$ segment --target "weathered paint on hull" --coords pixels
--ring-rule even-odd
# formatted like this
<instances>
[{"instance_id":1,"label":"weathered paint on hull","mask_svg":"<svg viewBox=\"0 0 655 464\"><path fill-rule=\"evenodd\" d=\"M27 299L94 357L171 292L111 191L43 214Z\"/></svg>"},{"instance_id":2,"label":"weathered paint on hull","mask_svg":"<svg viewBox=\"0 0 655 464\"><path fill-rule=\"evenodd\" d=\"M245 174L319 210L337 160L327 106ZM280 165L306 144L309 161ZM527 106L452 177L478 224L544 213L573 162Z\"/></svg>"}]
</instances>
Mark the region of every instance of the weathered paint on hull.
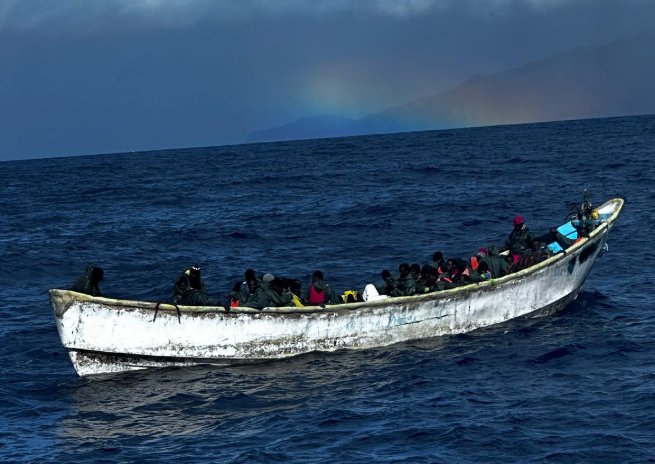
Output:
<instances>
[{"instance_id":1,"label":"weathered paint on hull","mask_svg":"<svg viewBox=\"0 0 655 464\"><path fill-rule=\"evenodd\" d=\"M265 359L256 360L252 359L227 358L220 360L209 358L187 358L154 356L96 352L80 350L70 350L69 355L79 375L84 376L89 375L114 373L151 368L174 367L181 367L197 365L230 366L247 364L265 361ZM524 316L544 316L554 314L560 311L578 296L573 294L544 308L539 309Z\"/></svg>"},{"instance_id":2,"label":"weathered paint on hull","mask_svg":"<svg viewBox=\"0 0 655 464\"><path fill-rule=\"evenodd\" d=\"M278 359L314 351L333 351L341 349L360 349L384 346L409 340L466 332L534 313L551 313L559 310L576 297L606 239L611 220L595 231L589 239L572 247L566 255L558 255L529 269L497 280L424 295L318 308L281 308L259 311L244 308L237 312L227 312L221 309L181 307L180 315L171 305L162 305L155 319L154 303L134 302L91 297L63 290L51 290L51 298L62 343L67 348L78 375L86 375L156 367L202 364L229 364L255 360Z\"/></svg>"}]
</instances>

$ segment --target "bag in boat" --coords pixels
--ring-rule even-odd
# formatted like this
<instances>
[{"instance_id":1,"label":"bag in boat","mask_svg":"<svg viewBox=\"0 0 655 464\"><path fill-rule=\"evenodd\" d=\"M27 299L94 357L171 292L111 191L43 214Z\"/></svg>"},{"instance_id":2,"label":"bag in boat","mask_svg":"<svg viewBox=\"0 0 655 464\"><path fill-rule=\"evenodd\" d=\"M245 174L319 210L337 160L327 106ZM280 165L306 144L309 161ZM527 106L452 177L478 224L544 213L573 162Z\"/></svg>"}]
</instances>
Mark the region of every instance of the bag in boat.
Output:
<instances>
[{"instance_id":1,"label":"bag in boat","mask_svg":"<svg viewBox=\"0 0 655 464\"><path fill-rule=\"evenodd\" d=\"M379 295L379 294L376 288L373 284L367 284L362 294L362 299L365 301L371 301L382 300L388 298L388 295Z\"/></svg>"}]
</instances>

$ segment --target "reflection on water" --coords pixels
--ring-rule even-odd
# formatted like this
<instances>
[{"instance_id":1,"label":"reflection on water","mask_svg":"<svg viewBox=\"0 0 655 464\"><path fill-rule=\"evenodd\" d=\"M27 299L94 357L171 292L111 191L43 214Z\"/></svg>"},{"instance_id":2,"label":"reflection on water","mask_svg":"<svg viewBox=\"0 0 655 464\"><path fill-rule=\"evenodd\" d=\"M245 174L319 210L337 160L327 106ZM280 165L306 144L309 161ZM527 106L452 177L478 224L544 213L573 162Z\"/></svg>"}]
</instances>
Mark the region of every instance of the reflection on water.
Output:
<instances>
[{"instance_id":1,"label":"reflection on water","mask_svg":"<svg viewBox=\"0 0 655 464\"><path fill-rule=\"evenodd\" d=\"M143 437L154 436L159 437L202 434L209 431L223 430L247 435L265 429L272 416L299 408L312 408L321 394L352 394L351 385L363 375L372 375L371 367L387 368L394 363L399 347L386 349L329 354L317 353L281 361L230 367L197 366L188 368L160 369L132 372L118 375L79 379L71 392L77 410L60 422L59 432L62 437L74 437L89 440L139 436ZM368 367L362 370L362 362Z\"/></svg>"},{"instance_id":2,"label":"reflection on water","mask_svg":"<svg viewBox=\"0 0 655 464\"><path fill-rule=\"evenodd\" d=\"M398 369L415 369L423 375L423 366L435 363L440 366L437 375L447 374L442 364L452 365L460 359L502 343L511 343L510 339L497 339L509 331L518 337L533 324L553 323L552 317L540 320L512 321L466 334L413 341L378 349L329 353L313 353L284 360L227 367L204 366L136 371L119 374L78 379L70 386L75 411L59 423L59 435L63 438L74 437L89 440L143 437L190 436L224 431L244 437L268 430L277 417L298 408L314 409L319 417L323 401L360 397L373 400L379 391L389 392L389 380Z\"/></svg>"}]
</instances>

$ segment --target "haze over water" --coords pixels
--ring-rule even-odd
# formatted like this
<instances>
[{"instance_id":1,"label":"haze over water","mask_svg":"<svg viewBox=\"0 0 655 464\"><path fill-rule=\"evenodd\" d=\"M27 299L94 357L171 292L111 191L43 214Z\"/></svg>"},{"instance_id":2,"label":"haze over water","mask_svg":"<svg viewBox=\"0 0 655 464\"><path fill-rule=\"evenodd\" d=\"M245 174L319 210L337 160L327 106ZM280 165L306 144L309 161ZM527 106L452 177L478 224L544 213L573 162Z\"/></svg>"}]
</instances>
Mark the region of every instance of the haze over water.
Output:
<instances>
[{"instance_id":1,"label":"haze over water","mask_svg":"<svg viewBox=\"0 0 655 464\"><path fill-rule=\"evenodd\" d=\"M7 162L0 163L0 297L4 322L0 326L0 460L7 462L393 462L644 462L655 457L655 357L652 260L655 195L654 116L633 117L268 144ZM201 265L210 294L223 297L247 267L308 281L313 271L321 268L327 280L340 291L378 281L381 269L395 270L401 261L425 263L435 250L464 258L481 246L503 243L515 214L522 214L533 231L540 232L563 221L571 202L579 203L586 187L597 205L617 195L626 199L625 209L609 237L609 252L597 261L577 301L556 316L511 322L460 336L444 337L355 352L315 353L285 361L223 369L210 367L156 370L96 379L78 379L58 338L46 289L68 287L91 261L105 268L104 294L115 297L160 300L170 297L175 276L187 265Z\"/></svg>"}]
</instances>

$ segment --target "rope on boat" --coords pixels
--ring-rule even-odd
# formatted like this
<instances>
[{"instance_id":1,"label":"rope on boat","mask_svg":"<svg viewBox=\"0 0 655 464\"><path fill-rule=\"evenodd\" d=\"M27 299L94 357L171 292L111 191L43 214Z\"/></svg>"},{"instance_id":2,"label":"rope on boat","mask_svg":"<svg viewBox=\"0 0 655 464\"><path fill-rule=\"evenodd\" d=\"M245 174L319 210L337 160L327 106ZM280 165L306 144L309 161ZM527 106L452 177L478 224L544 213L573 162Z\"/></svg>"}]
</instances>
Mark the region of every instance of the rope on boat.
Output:
<instances>
[{"instance_id":1,"label":"rope on boat","mask_svg":"<svg viewBox=\"0 0 655 464\"><path fill-rule=\"evenodd\" d=\"M178 323L181 324L181 312L177 304L173 303L168 303L175 307L177 313L178 319ZM159 309L160 305L162 304L161 302L157 302L155 306L154 316L152 322L155 322Z\"/></svg>"}]
</instances>

